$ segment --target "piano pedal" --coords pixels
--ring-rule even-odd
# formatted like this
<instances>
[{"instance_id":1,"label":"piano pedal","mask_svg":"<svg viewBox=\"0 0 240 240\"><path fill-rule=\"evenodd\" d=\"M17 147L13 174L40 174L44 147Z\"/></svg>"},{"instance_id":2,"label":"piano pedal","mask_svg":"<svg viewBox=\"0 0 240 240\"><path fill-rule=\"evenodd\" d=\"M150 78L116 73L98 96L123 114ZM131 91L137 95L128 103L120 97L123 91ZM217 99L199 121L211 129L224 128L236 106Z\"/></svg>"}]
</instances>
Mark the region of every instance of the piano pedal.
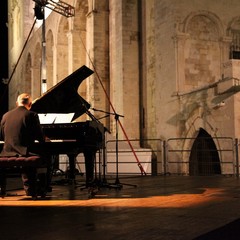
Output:
<instances>
[{"instance_id":1,"label":"piano pedal","mask_svg":"<svg viewBox=\"0 0 240 240\"><path fill-rule=\"evenodd\" d=\"M53 174L51 175L56 176L60 176L65 175L64 171L60 169L54 169L53 172Z\"/></svg>"},{"instance_id":2,"label":"piano pedal","mask_svg":"<svg viewBox=\"0 0 240 240\"><path fill-rule=\"evenodd\" d=\"M89 198L93 198L99 191L99 188L97 187L92 187L88 188L88 194Z\"/></svg>"},{"instance_id":3,"label":"piano pedal","mask_svg":"<svg viewBox=\"0 0 240 240\"><path fill-rule=\"evenodd\" d=\"M75 168L74 172L74 176L78 175L82 176L85 175L81 172L76 168ZM69 167L68 167L65 173L66 178L68 178L72 175L71 174Z\"/></svg>"}]
</instances>

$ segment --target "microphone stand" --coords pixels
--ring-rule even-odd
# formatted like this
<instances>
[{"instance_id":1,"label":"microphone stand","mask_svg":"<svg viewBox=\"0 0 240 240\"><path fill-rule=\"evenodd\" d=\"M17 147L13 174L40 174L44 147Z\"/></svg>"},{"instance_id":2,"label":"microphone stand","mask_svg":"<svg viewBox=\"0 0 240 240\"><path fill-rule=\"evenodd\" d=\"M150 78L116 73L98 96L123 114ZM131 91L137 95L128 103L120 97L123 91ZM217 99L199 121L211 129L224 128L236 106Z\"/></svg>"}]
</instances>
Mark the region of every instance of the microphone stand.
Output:
<instances>
[{"instance_id":1,"label":"microphone stand","mask_svg":"<svg viewBox=\"0 0 240 240\"><path fill-rule=\"evenodd\" d=\"M93 188L94 184L96 184L99 188L99 182L101 181L101 177L100 160L101 162L100 157L100 152L99 155L99 179L97 179L96 161L96 155L94 156L93 171L93 175L94 173L95 172L95 178L92 183L93 185L90 189L92 190L89 191L91 195L94 195ZM85 113L94 121L100 123L100 121L92 114L84 103L85 102L82 102L82 106L85 110ZM86 180L86 186L84 187L79 188L81 189L88 188L87 186L88 184ZM85 158L86 174L86 178L87 176L87 171L86 160ZM104 148L105 146L105 136L104 138ZM100 150L99 148L98 150ZM95 171L94 170L95 167Z\"/></svg>"},{"instance_id":2,"label":"microphone stand","mask_svg":"<svg viewBox=\"0 0 240 240\"><path fill-rule=\"evenodd\" d=\"M105 142L104 140L103 155L103 176L101 186L105 187L109 187L111 186L107 183L106 174L106 147ZM99 120L110 116L112 113L97 109L93 108L90 108L94 111L101 112L105 114L106 114L106 115L102 117L97 119L99 122ZM105 126L104 128L104 135L105 133L105 132L109 132L110 134L110 132ZM105 137L104 138L105 140Z\"/></svg>"},{"instance_id":3,"label":"microphone stand","mask_svg":"<svg viewBox=\"0 0 240 240\"><path fill-rule=\"evenodd\" d=\"M115 183L113 184L108 185L109 188L113 188L120 189L125 185L136 187L137 185L130 184L120 183L119 176L119 160L118 137L118 125L119 117L125 117L122 115L120 115L115 112L113 113L109 112L105 112L101 110L99 110L92 108L92 110L96 111L103 112L109 115L113 115L115 116L116 132L116 136L115 134L116 140L116 172L116 176ZM103 169L104 175L104 179L106 183L105 174L105 158L104 161L104 171Z\"/></svg>"},{"instance_id":4,"label":"microphone stand","mask_svg":"<svg viewBox=\"0 0 240 240\"><path fill-rule=\"evenodd\" d=\"M113 186L117 188L122 188L122 184L120 183L119 176L119 165L118 150L118 125L119 117L125 117L121 115L120 115L116 113L115 114L116 133L116 175L115 184Z\"/></svg>"}]
</instances>

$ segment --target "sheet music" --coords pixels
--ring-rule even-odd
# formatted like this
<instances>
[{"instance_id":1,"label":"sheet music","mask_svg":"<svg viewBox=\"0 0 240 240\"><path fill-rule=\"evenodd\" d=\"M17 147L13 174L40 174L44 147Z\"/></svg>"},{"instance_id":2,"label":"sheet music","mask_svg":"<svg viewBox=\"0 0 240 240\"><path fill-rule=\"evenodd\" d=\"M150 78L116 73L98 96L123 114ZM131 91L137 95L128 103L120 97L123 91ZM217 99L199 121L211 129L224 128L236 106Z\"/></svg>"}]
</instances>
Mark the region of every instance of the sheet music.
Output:
<instances>
[{"instance_id":1,"label":"sheet music","mask_svg":"<svg viewBox=\"0 0 240 240\"><path fill-rule=\"evenodd\" d=\"M56 114L52 114L48 113L50 114L38 114L40 122L40 124L53 124L56 118Z\"/></svg>"},{"instance_id":2,"label":"sheet music","mask_svg":"<svg viewBox=\"0 0 240 240\"><path fill-rule=\"evenodd\" d=\"M74 113L68 113L66 114L57 114L56 118L55 119L54 123L71 123L72 119L73 119Z\"/></svg>"},{"instance_id":3,"label":"sheet music","mask_svg":"<svg viewBox=\"0 0 240 240\"><path fill-rule=\"evenodd\" d=\"M46 124L63 123L71 123L72 119L73 119L74 113L61 114L53 113L49 113L45 114L38 114L40 122L40 124Z\"/></svg>"}]
</instances>

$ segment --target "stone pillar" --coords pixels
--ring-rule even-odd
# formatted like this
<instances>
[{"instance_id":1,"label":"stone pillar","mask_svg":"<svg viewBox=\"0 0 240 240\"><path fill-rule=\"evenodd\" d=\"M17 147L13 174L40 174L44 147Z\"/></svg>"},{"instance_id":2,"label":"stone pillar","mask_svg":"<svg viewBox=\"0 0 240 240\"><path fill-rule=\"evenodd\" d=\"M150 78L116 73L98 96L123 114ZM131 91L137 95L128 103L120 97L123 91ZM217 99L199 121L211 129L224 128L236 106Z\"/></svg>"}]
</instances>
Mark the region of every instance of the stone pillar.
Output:
<instances>
[{"instance_id":1,"label":"stone pillar","mask_svg":"<svg viewBox=\"0 0 240 240\"><path fill-rule=\"evenodd\" d=\"M138 17L138 1L129 1L125 0L119 1L114 1L110 0L110 20L111 24L110 35L110 64L111 88L110 92L111 100L116 112L121 115L124 115L124 118L120 118L122 124L129 138L139 138L139 40ZM121 130L118 137L123 138L123 134ZM111 131L115 131L115 125Z\"/></svg>"},{"instance_id":2,"label":"stone pillar","mask_svg":"<svg viewBox=\"0 0 240 240\"><path fill-rule=\"evenodd\" d=\"M185 51L185 43L189 36L189 34L184 33L180 33L178 32L174 38L175 52L176 60L175 58L176 64L176 89L178 93L180 93L184 91L185 81L185 59L184 53Z\"/></svg>"},{"instance_id":3,"label":"stone pillar","mask_svg":"<svg viewBox=\"0 0 240 240\"><path fill-rule=\"evenodd\" d=\"M57 49L55 43L52 48L53 54L53 85L56 85L57 83Z\"/></svg>"},{"instance_id":4,"label":"stone pillar","mask_svg":"<svg viewBox=\"0 0 240 240\"><path fill-rule=\"evenodd\" d=\"M73 37L72 30L71 30L67 33L68 43L68 75L70 75L73 71L73 61L72 63L73 59Z\"/></svg>"},{"instance_id":5,"label":"stone pillar","mask_svg":"<svg viewBox=\"0 0 240 240\"><path fill-rule=\"evenodd\" d=\"M86 83L87 89L87 100L91 105L93 107L100 110L104 110L108 111L109 109L108 97L109 93L109 55L108 51L109 37L109 21L108 1L104 0L100 1L93 1L89 7L89 11L87 15L87 20L86 47L87 51L86 58L87 66L96 73L92 74ZM100 118L103 114L96 111L93 113L96 118ZM104 118L106 119L102 119L103 124L108 127L108 118Z\"/></svg>"}]
</instances>

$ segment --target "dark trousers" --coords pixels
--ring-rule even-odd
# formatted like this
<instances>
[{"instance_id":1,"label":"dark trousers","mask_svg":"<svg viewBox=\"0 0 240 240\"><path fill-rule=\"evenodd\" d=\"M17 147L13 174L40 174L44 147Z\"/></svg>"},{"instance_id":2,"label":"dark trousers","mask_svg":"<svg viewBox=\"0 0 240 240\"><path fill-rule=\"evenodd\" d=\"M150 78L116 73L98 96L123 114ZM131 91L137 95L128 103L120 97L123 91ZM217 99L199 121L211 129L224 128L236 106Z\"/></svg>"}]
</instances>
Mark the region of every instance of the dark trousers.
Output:
<instances>
[{"instance_id":1,"label":"dark trousers","mask_svg":"<svg viewBox=\"0 0 240 240\"><path fill-rule=\"evenodd\" d=\"M6 194L6 172L4 168L0 168L0 182L1 194L2 196Z\"/></svg>"},{"instance_id":2,"label":"dark trousers","mask_svg":"<svg viewBox=\"0 0 240 240\"><path fill-rule=\"evenodd\" d=\"M31 196L44 195L46 194L48 185L47 176L47 172L38 173L36 168L32 167L25 167L24 169L23 167L22 176L23 186L27 196Z\"/></svg>"},{"instance_id":3,"label":"dark trousers","mask_svg":"<svg viewBox=\"0 0 240 240\"><path fill-rule=\"evenodd\" d=\"M37 187L37 175L36 168L30 167L26 168L23 168L22 171L22 178L24 190L25 190L27 195L32 195L30 196L36 195ZM6 173L7 169L3 168L0 168L0 179L1 195L6 195L7 175Z\"/></svg>"},{"instance_id":4,"label":"dark trousers","mask_svg":"<svg viewBox=\"0 0 240 240\"><path fill-rule=\"evenodd\" d=\"M22 170L22 175L23 187L25 191L27 196L35 196L37 192L37 172L36 168L32 167L24 167Z\"/></svg>"},{"instance_id":5,"label":"dark trousers","mask_svg":"<svg viewBox=\"0 0 240 240\"><path fill-rule=\"evenodd\" d=\"M27 196L45 195L47 191L47 173L37 173L37 168L35 167L23 167L21 173L23 185L23 187L25 191ZM0 181L1 195L5 195L6 193L6 186L7 182L6 177L6 169L4 168L0 168Z\"/></svg>"}]
</instances>

